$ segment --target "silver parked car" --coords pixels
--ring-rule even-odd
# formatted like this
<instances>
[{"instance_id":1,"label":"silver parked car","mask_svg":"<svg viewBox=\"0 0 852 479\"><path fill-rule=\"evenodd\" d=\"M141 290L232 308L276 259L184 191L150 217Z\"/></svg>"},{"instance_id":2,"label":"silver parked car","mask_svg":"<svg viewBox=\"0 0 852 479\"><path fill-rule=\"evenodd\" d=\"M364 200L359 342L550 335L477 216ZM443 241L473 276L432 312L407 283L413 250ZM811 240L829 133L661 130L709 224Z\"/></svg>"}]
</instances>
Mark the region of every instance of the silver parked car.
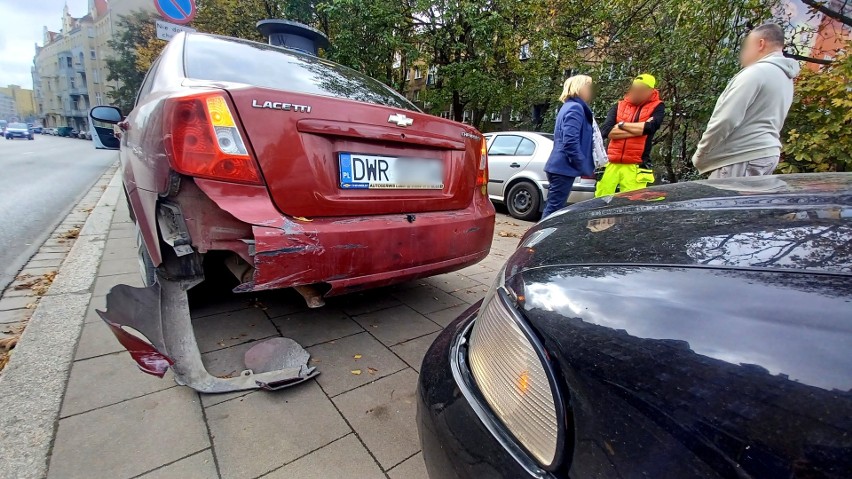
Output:
<instances>
[{"instance_id":1,"label":"silver parked car","mask_svg":"<svg viewBox=\"0 0 852 479\"><path fill-rule=\"evenodd\" d=\"M496 132L485 134L488 142L488 161L489 173L488 194L492 201L505 204L511 217L523 220L536 220L543 209L549 185L544 169L545 164L553 148L553 135L547 133L525 132ZM594 197L596 182L594 177L576 178L571 194L568 199L568 203L574 203Z\"/></svg>"}]
</instances>

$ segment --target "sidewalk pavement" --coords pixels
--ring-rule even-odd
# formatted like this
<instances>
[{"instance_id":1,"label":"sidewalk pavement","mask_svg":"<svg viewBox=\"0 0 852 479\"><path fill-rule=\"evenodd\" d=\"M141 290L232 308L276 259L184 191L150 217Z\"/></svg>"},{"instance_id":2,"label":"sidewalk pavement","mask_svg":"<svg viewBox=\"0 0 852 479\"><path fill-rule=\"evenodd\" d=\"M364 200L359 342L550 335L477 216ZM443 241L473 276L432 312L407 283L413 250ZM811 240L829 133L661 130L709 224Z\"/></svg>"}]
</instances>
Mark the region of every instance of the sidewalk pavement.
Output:
<instances>
[{"instance_id":1,"label":"sidewalk pavement","mask_svg":"<svg viewBox=\"0 0 852 479\"><path fill-rule=\"evenodd\" d=\"M311 353L311 364L322 372L316 379L278 392L258 391L202 396L189 388L175 385L170 372L163 380L141 373L94 311L105 307L105 295L115 284L141 285L136 258L135 231L124 202L118 201L66 389L50 460L48 477L59 479L135 478L330 478L426 478L415 421L415 389L422 356L440 330L471 304L483 296L500 267L517 245L518 238L531 224L498 215L492 254L484 261L462 271L369 292L330 299L323 309L308 310L299 296L286 290L240 296L214 287L199 287L190 297L197 337L208 369L216 375L235 374L243 369L242 355L256 340L282 335L295 339Z\"/></svg>"}]
</instances>

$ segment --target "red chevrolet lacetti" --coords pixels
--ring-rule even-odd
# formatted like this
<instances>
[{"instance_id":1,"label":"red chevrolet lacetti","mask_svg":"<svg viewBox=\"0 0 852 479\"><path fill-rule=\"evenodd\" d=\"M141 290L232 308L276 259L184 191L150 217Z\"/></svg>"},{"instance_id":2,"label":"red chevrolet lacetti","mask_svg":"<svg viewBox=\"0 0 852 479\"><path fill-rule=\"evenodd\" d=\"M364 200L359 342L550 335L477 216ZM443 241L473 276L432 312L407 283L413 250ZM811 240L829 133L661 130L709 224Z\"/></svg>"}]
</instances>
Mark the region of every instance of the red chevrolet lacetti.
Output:
<instances>
[{"instance_id":1,"label":"red chevrolet lacetti","mask_svg":"<svg viewBox=\"0 0 852 479\"><path fill-rule=\"evenodd\" d=\"M186 302L180 294L202 280L204 262L223 261L240 283L234 291L243 292L296 287L312 307L323 305L321 298L457 270L482 260L489 252L494 226L494 210L487 195L486 142L475 128L426 114L379 81L308 53L234 38L183 32L172 39L148 73L137 96L135 107L125 119L114 107L95 107L90 114L97 148L119 149L125 190L139 233L139 256L147 286L156 288L161 301ZM164 345L156 348L163 357L136 355L153 362L142 369L156 374L179 355ZM146 333L146 325L132 324L126 315L106 320L118 334L121 325L133 326L151 339L163 331ZM175 305L160 305L160 324L169 322ZM118 311L129 308L113 297L108 307ZM177 283L175 298L169 298L170 283ZM127 300L137 305L145 300L136 297Z\"/></svg>"}]
</instances>

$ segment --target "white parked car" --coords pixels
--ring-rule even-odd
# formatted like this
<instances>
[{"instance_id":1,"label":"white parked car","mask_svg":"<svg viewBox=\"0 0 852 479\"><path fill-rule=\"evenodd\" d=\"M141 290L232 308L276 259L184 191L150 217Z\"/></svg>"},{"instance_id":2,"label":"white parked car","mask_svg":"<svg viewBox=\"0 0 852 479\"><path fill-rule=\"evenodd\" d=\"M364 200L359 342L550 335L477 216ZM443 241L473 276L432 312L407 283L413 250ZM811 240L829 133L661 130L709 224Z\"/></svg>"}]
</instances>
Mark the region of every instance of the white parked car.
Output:
<instances>
[{"instance_id":1,"label":"white parked car","mask_svg":"<svg viewBox=\"0 0 852 479\"><path fill-rule=\"evenodd\" d=\"M505 204L511 217L523 220L536 220L543 209L549 185L544 169L545 164L553 148L553 135L547 133L525 132L495 132L485 134L488 144L488 160L489 174L488 193L491 201ZM568 199L568 203L574 203L594 197L596 182L594 177L576 178L571 194Z\"/></svg>"}]
</instances>

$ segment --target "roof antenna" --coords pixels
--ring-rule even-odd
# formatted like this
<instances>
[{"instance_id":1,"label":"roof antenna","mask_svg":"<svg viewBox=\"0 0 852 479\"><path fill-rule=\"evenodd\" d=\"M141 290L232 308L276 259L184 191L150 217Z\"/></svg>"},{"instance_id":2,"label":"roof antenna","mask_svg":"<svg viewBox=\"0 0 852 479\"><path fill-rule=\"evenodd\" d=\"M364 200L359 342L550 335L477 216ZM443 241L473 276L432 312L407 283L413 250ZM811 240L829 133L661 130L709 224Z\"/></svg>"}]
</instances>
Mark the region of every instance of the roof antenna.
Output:
<instances>
[{"instance_id":1,"label":"roof antenna","mask_svg":"<svg viewBox=\"0 0 852 479\"><path fill-rule=\"evenodd\" d=\"M300 51L314 56L318 56L318 48L326 49L329 45L329 40L323 33L307 25L301 23L279 19L265 19L257 22L256 26L260 33L268 38L268 43L271 45L280 46Z\"/></svg>"}]
</instances>

